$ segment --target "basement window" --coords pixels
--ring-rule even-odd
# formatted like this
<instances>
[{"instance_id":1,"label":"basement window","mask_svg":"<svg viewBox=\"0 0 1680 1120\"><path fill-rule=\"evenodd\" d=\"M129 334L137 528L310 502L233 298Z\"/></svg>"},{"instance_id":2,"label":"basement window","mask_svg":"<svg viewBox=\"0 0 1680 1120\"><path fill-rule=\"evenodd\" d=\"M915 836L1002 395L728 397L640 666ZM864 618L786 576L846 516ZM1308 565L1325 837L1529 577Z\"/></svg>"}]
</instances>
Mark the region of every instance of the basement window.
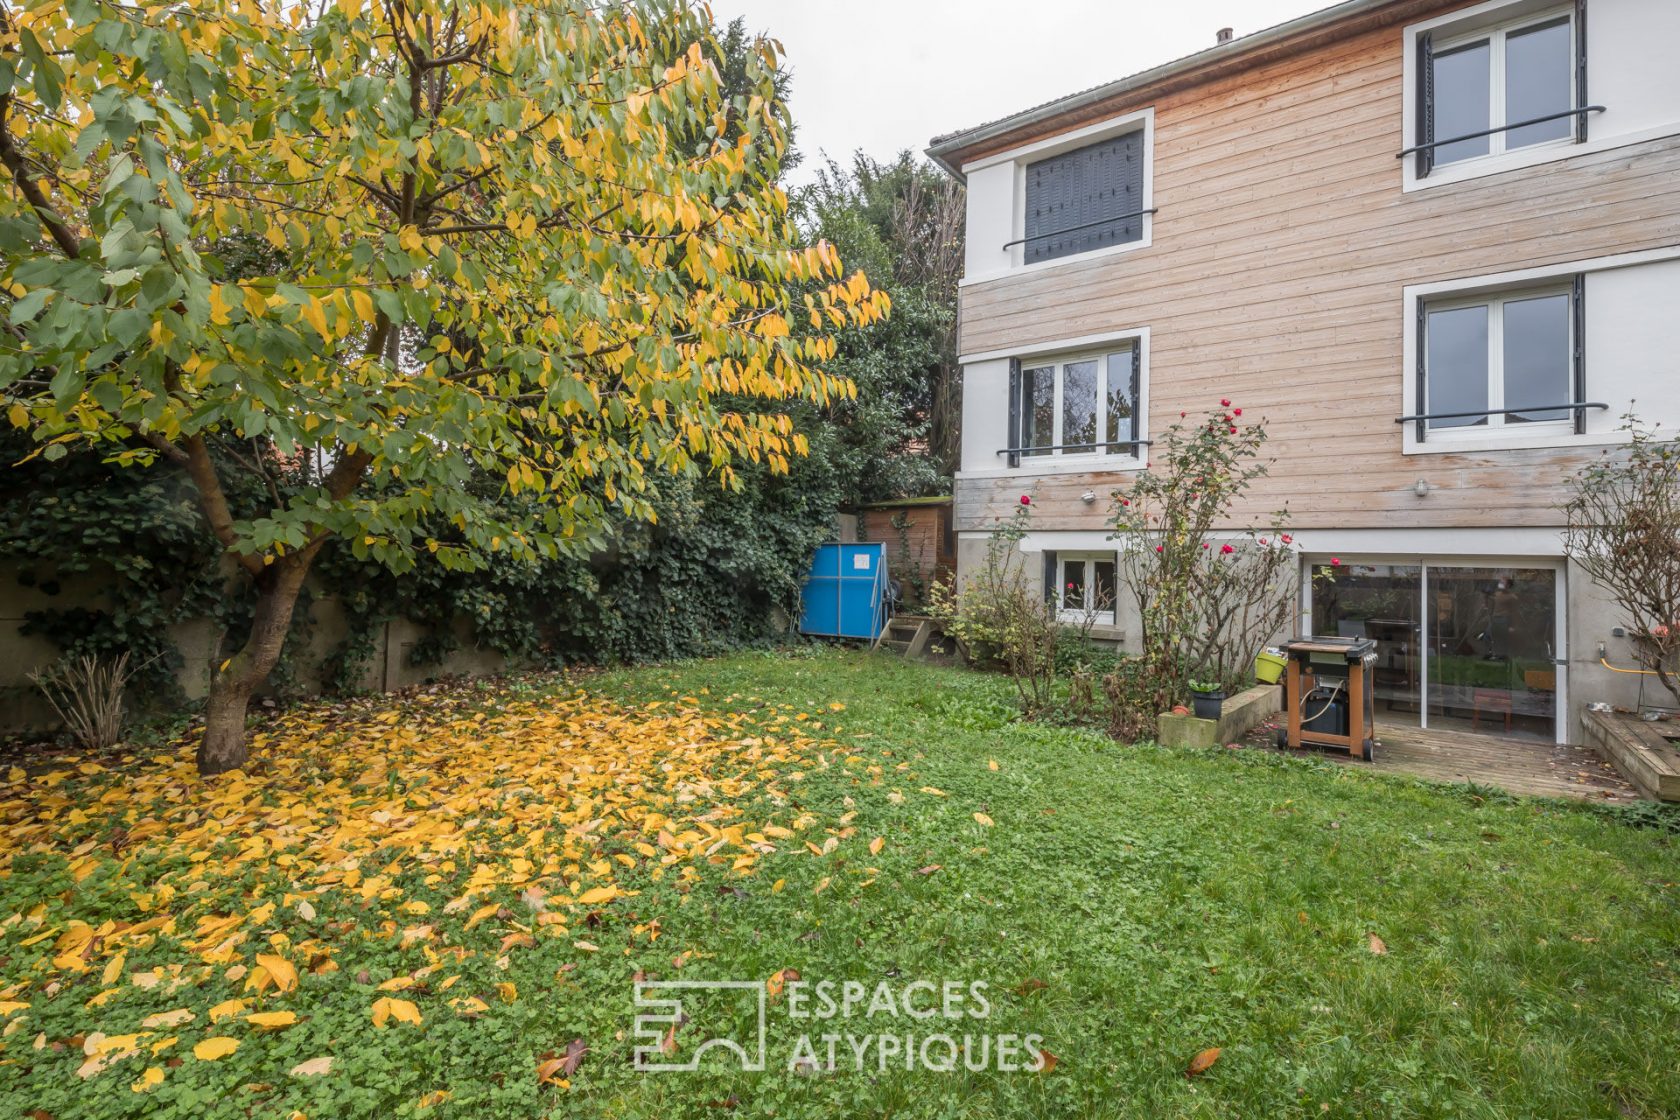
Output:
<instances>
[{"instance_id":1,"label":"basement window","mask_svg":"<svg viewBox=\"0 0 1680 1120\"><path fill-rule=\"evenodd\" d=\"M1099 625L1113 625L1115 621L1116 585L1116 562L1114 553L1057 553L1054 565L1058 577L1057 590L1057 606L1062 620L1082 623L1089 619Z\"/></svg>"}]
</instances>

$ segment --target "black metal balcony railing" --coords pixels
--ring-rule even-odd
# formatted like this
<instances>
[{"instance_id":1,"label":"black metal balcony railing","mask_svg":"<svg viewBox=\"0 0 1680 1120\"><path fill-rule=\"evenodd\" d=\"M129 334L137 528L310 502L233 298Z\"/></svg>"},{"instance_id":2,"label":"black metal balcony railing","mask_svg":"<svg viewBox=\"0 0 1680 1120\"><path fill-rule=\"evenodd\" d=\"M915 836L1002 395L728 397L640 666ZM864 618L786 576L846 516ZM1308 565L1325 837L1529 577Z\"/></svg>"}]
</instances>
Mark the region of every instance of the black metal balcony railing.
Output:
<instances>
[{"instance_id":1,"label":"black metal balcony railing","mask_svg":"<svg viewBox=\"0 0 1680 1120\"><path fill-rule=\"evenodd\" d=\"M1491 409L1409 415L1396 418L1395 423L1400 424L1451 419L1477 419L1497 415L1507 416L1516 414L1563 411L1579 412L1590 409L1607 409L1610 405L1600 402L1582 402L1578 403L1541 405L1527 405L1503 409Z\"/></svg>"},{"instance_id":2,"label":"black metal balcony railing","mask_svg":"<svg viewBox=\"0 0 1680 1120\"><path fill-rule=\"evenodd\" d=\"M1580 117L1585 114L1603 112L1606 107L1599 105L1591 105L1529 119L1445 139L1436 140L1406 148L1397 154L1396 159L1424 151L1431 152L1440 147L1560 119Z\"/></svg>"},{"instance_id":3,"label":"black metal balcony railing","mask_svg":"<svg viewBox=\"0 0 1680 1120\"><path fill-rule=\"evenodd\" d=\"M1022 447L1014 447L999 449L996 454L1006 456L1009 467L1019 466L1022 456L1035 457L1048 452L1062 451L1093 452L1099 449L1107 450L1122 447L1131 448L1135 452L1137 448L1151 446L1153 441L1143 439L1089 442L1084 443Z\"/></svg>"},{"instance_id":4,"label":"black metal balcony railing","mask_svg":"<svg viewBox=\"0 0 1680 1120\"><path fill-rule=\"evenodd\" d=\"M1007 242L1002 246L1006 250L1020 244L1046 239L1097 227L1124 222L1143 216L1156 214L1158 209L1154 207L1105 218L1049 232L1037 234Z\"/></svg>"}]
</instances>

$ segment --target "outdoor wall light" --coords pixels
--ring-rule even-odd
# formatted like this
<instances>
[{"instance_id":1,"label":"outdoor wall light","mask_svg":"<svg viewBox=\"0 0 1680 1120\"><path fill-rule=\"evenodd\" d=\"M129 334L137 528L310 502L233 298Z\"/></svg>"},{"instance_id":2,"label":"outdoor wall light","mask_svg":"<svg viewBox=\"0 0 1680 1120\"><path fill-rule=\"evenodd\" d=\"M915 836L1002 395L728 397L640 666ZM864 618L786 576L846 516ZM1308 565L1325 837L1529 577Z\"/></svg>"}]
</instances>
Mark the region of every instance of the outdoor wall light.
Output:
<instances>
[{"instance_id":1,"label":"outdoor wall light","mask_svg":"<svg viewBox=\"0 0 1680 1120\"><path fill-rule=\"evenodd\" d=\"M1093 490L1086 490L1081 496L1081 500L1087 504L1095 503L1097 495Z\"/></svg>"},{"instance_id":2,"label":"outdoor wall light","mask_svg":"<svg viewBox=\"0 0 1680 1120\"><path fill-rule=\"evenodd\" d=\"M1429 483L1425 480L1421 478L1415 482L1413 489L1416 496L1420 499L1426 497L1430 492L1431 488Z\"/></svg>"}]
</instances>

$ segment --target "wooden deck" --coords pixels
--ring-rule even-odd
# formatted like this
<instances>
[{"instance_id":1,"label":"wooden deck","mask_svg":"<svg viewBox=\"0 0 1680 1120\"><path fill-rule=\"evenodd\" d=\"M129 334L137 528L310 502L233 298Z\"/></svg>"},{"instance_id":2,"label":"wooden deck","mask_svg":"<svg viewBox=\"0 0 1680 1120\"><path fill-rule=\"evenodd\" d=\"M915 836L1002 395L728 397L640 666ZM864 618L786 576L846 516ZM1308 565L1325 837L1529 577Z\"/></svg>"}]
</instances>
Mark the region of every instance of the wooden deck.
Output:
<instances>
[{"instance_id":1,"label":"wooden deck","mask_svg":"<svg viewBox=\"0 0 1680 1120\"><path fill-rule=\"evenodd\" d=\"M1375 762L1358 761L1337 750L1322 751L1324 757L1347 765L1406 774L1434 781L1495 786L1513 794L1607 801L1633 801L1639 792L1611 766L1589 748L1453 731L1447 732L1378 723ZM1273 730L1258 731L1251 742L1275 743ZM1274 729L1278 720L1268 721Z\"/></svg>"}]
</instances>

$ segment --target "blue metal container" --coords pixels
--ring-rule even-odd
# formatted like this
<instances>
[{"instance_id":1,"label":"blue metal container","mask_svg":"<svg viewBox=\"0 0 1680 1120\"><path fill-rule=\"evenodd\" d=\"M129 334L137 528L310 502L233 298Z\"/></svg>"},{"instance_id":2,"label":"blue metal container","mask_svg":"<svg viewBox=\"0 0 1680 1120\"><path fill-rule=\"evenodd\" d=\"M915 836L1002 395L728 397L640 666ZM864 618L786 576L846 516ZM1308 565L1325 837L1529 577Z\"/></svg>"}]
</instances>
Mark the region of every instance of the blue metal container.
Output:
<instances>
[{"instance_id":1,"label":"blue metal container","mask_svg":"<svg viewBox=\"0 0 1680 1120\"><path fill-rule=\"evenodd\" d=\"M886 568L884 543L833 543L817 546L811 572L802 588L802 611L799 629L802 634L875 640L886 622Z\"/></svg>"}]
</instances>

